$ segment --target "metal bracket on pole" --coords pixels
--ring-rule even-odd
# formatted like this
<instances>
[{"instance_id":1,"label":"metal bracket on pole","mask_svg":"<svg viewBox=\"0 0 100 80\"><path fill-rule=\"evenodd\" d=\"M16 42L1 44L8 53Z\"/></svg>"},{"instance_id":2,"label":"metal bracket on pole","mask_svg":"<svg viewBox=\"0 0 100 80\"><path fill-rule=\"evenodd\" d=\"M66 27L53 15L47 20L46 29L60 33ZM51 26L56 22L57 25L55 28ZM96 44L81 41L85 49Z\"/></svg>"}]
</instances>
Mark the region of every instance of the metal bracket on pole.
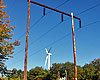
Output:
<instances>
[{"instance_id":1,"label":"metal bracket on pole","mask_svg":"<svg viewBox=\"0 0 100 80\"><path fill-rule=\"evenodd\" d=\"M61 14L61 20L63 23L63 14Z\"/></svg>"},{"instance_id":2,"label":"metal bracket on pole","mask_svg":"<svg viewBox=\"0 0 100 80\"><path fill-rule=\"evenodd\" d=\"M43 14L45 17L45 7L43 10Z\"/></svg>"},{"instance_id":3,"label":"metal bracket on pole","mask_svg":"<svg viewBox=\"0 0 100 80\"><path fill-rule=\"evenodd\" d=\"M79 20L79 25L81 29L81 20Z\"/></svg>"}]
</instances>

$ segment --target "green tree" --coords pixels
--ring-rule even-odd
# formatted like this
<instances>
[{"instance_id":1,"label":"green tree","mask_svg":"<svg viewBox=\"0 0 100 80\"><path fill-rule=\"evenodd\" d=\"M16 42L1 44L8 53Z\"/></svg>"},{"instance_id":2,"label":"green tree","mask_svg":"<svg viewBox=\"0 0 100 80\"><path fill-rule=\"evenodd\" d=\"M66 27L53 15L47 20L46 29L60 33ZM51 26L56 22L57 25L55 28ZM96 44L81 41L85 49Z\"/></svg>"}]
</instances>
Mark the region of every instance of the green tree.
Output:
<instances>
[{"instance_id":1,"label":"green tree","mask_svg":"<svg viewBox=\"0 0 100 80\"><path fill-rule=\"evenodd\" d=\"M92 64L95 68L95 74L94 79L96 80L100 80L100 58L96 59L95 59L89 64Z\"/></svg>"},{"instance_id":2,"label":"green tree","mask_svg":"<svg viewBox=\"0 0 100 80\"><path fill-rule=\"evenodd\" d=\"M99 72L100 70L100 58L96 59L95 59L90 63L94 65L93 66L97 69L98 69Z\"/></svg>"},{"instance_id":3,"label":"green tree","mask_svg":"<svg viewBox=\"0 0 100 80\"><path fill-rule=\"evenodd\" d=\"M11 39L11 37L15 34L11 32L13 31L15 27L13 26L11 26L9 18L11 16L7 15L7 14L4 10L5 7L6 9L6 5L3 5L4 2L1 0L0 1L0 69L1 71L3 66L4 68L4 62L10 58L14 57L10 55L14 53L13 49L14 51L14 46L20 45L20 41L16 41L15 39L15 42L11 42L12 37Z\"/></svg>"},{"instance_id":4,"label":"green tree","mask_svg":"<svg viewBox=\"0 0 100 80\"><path fill-rule=\"evenodd\" d=\"M66 70L68 75L68 77L67 75L68 79L72 79L70 78L74 77L74 64L70 62L66 62L64 65L64 70Z\"/></svg>"},{"instance_id":5,"label":"green tree","mask_svg":"<svg viewBox=\"0 0 100 80\"><path fill-rule=\"evenodd\" d=\"M78 80L84 80L84 72L83 67L82 67L78 65L77 68L77 76Z\"/></svg>"},{"instance_id":6,"label":"green tree","mask_svg":"<svg viewBox=\"0 0 100 80\"><path fill-rule=\"evenodd\" d=\"M65 77L65 69L67 72L67 76L68 80L74 80L74 64L70 62L65 62L67 63L56 63L52 64L52 66L50 70L50 71L45 70L41 67L36 67L30 70L29 69L28 76L28 80L59 80L60 77ZM100 76L99 67L99 63L100 59L96 59L91 62L92 63L86 64L82 67L78 65L77 66L77 74L78 80L100 80L99 74ZM19 74L21 76L20 74L23 74L23 71L19 70L16 72L13 71L16 71L16 69L13 69L12 72L16 73L12 76L12 73L11 72L10 78L13 80L18 80L19 78ZM23 75L22 78L19 79L24 80L23 79Z\"/></svg>"},{"instance_id":7,"label":"green tree","mask_svg":"<svg viewBox=\"0 0 100 80\"><path fill-rule=\"evenodd\" d=\"M50 80L57 80L59 77L60 79L61 69L63 66L63 64L61 63L57 63L59 64L55 63L53 64L52 65L51 72L51 76Z\"/></svg>"},{"instance_id":8,"label":"green tree","mask_svg":"<svg viewBox=\"0 0 100 80\"><path fill-rule=\"evenodd\" d=\"M85 64L83 68L84 70L84 79L87 80L85 79L93 80L94 78L96 69L95 68L93 65L94 64Z\"/></svg>"},{"instance_id":9,"label":"green tree","mask_svg":"<svg viewBox=\"0 0 100 80\"><path fill-rule=\"evenodd\" d=\"M21 69L17 71L18 78L20 78L20 80L23 80L24 76L24 71L22 71Z\"/></svg>"},{"instance_id":10,"label":"green tree","mask_svg":"<svg viewBox=\"0 0 100 80\"><path fill-rule=\"evenodd\" d=\"M43 68L41 67L35 67L35 68L30 70L28 73L28 80L37 80L39 78L44 79L42 80L46 79L47 73L48 73L47 70L43 70Z\"/></svg>"}]
</instances>

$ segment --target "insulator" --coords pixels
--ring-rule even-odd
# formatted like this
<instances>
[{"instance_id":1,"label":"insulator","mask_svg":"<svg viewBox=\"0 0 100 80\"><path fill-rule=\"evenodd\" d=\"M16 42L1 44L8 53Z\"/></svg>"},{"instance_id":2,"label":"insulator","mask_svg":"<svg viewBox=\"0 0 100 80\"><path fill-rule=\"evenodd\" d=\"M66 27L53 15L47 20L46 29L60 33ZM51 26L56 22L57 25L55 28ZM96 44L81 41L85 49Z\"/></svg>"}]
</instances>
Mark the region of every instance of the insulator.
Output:
<instances>
[{"instance_id":1,"label":"insulator","mask_svg":"<svg viewBox=\"0 0 100 80\"><path fill-rule=\"evenodd\" d=\"M45 17L45 9L44 7L43 14Z\"/></svg>"},{"instance_id":2,"label":"insulator","mask_svg":"<svg viewBox=\"0 0 100 80\"><path fill-rule=\"evenodd\" d=\"M63 14L61 14L61 20L63 23Z\"/></svg>"},{"instance_id":3,"label":"insulator","mask_svg":"<svg viewBox=\"0 0 100 80\"><path fill-rule=\"evenodd\" d=\"M79 25L81 29L81 20L79 20Z\"/></svg>"}]
</instances>

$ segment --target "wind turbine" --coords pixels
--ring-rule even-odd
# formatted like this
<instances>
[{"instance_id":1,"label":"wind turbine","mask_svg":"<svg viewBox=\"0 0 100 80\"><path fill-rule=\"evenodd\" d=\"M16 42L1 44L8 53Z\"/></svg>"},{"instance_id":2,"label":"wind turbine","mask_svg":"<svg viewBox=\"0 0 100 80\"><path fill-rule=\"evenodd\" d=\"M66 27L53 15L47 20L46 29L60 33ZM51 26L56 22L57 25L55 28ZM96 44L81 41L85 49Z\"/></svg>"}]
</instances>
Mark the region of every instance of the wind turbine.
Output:
<instances>
[{"instance_id":1,"label":"wind turbine","mask_svg":"<svg viewBox=\"0 0 100 80\"><path fill-rule=\"evenodd\" d=\"M50 70L50 57L52 54L50 52L51 48L50 47L49 51L45 48L47 55L45 62L45 67L47 63L47 59L48 61L48 70Z\"/></svg>"}]
</instances>

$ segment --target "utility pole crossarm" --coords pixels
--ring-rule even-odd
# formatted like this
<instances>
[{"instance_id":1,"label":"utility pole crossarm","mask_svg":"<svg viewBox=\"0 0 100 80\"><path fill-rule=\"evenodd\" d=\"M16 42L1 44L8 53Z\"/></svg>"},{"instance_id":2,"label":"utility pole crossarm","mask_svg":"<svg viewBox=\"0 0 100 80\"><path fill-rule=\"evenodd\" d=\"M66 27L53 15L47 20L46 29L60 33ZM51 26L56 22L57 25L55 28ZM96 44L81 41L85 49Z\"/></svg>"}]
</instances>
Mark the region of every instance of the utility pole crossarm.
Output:
<instances>
[{"instance_id":1,"label":"utility pole crossarm","mask_svg":"<svg viewBox=\"0 0 100 80\"><path fill-rule=\"evenodd\" d=\"M71 17L71 15L69 14L58 10L47 6L33 1L30 1L30 2L38 5L52 10L66 15ZM75 16L72 17L79 20L81 20L81 19ZM30 0L28 0L28 1L29 1Z\"/></svg>"}]
</instances>

